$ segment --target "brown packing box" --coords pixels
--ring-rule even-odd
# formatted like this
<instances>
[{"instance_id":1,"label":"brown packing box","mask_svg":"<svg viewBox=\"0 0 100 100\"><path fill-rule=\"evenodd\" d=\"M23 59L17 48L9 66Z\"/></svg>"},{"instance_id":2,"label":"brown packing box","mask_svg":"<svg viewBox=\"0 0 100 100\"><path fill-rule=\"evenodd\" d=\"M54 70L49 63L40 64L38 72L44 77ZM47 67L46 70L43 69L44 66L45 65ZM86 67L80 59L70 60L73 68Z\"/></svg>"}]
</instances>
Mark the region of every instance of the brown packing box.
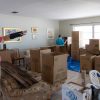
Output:
<instances>
[{"instance_id":1,"label":"brown packing box","mask_svg":"<svg viewBox=\"0 0 100 100\"><path fill-rule=\"evenodd\" d=\"M41 50L50 49L51 49L51 52L54 52L56 47L57 46L48 46L46 47L40 47Z\"/></svg>"},{"instance_id":2,"label":"brown packing box","mask_svg":"<svg viewBox=\"0 0 100 100\"><path fill-rule=\"evenodd\" d=\"M91 53L96 54L100 54L100 40L98 39L90 39L90 46L89 44L91 51Z\"/></svg>"},{"instance_id":3,"label":"brown packing box","mask_svg":"<svg viewBox=\"0 0 100 100\"><path fill-rule=\"evenodd\" d=\"M82 48L80 48L79 51L80 55L85 54L86 54L86 49Z\"/></svg>"},{"instance_id":4,"label":"brown packing box","mask_svg":"<svg viewBox=\"0 0 100 100\"><path fill-rule=\"evenodd\" d=\"M77 44L73 44L71 48L71 50L75 50L79 49L79 46ZM74 45L74 46L73 47L73 45Z\"/></svg>"},{"instance_id":5,"label":"brown packing box","mask_svg":"<svg viewBox=\"0 0 100 100\"><path fill-rule=\"evenodd\" d=\"M85 45L86 51L86 55L96 55L92 52L92 48L91 50L90 45Z\"/></svg>"},{"instance_id":6,"label":"brown packing box","mask_svg":"<svg viewBox=\"0 0 100 100\"><path fill-rule=\"evenodd\" d=\"M67 60L68 54L54 53L46 53L48 54L43 54L42 59L42 77L43 81L44 81L50 84L54 84L55 82L60 81L67 78L67 68L66 70L67 64Z\"/></svg>"},{"instance_id":7,"label":"brown packing box","mask_svg":"<svg viewBox=\"0 0 100 100\"><path fill-rule=\"evenodd\" d=\"M38 73L42 72L42 63L41 65L42 61L42 52L43 54L46 53L51 52L51 49L48 49L46 48L41 50L39 49L31 49L30 52L30 58L31 62L30 60L31 64L31 70L34 72L40 72Z\"/></svg>"},{"instance_id":8,"label":"brown packing box","mask_svg":"<svg viewBox=\"0 0 100 100\"><path fill-rule=\"evenodd\" d=\"M85 45L86 51L86 52L90 52L91 50L89 45Z\"/></svg>"},{"instance_id":9,"label":"brown packing box","mask_svg":"<svg viewBox=\"0 0 100 100\"><path fill-rule=\"evenodd\" d=\"M49 46L45 47L40 47L41 50L50 49L51 49L51 52L58 52L67 53L67 47L65 46Z\"/></svg>"},{"instance_id":10,"label":"brown packing box","mask_svg":"<svg viewBox=\"0 0 100 100\"><path fill-rule=\"evenodd\" d=\"M72 31L72 40L71 51L71 55L74 60L79 60L79 31Z\"/></svg>"},{"instance_id":11,"label":"brown packing box","mask_svg":"<svg viewBox=\"0 0 100 100\"><path fill-rule=\"evenodd\" d=\"M75 41L79 41L79 31L72 31L72 42Z\"/></svg>"},{"instance_id":12,"label":"brown packing box","mask_svg":"<svg viewBox=\"0 0 100 100\"><path fill-rule=\"evenodd\" d=\"M80 55L80 64L81 70L86 70L86 72L88 72L93 69L94 69L94 62L95 54L94 56L90 55L89 55L83 54L85 55Z\"/></svg>"},{"instance_id":13,"label":"brown packing box","mask_svg":"<svg viewBox=\"0 0 100 100\"><path fill-rule=\"evenodd\" d=\"M0 51L1 61L6 61L12 63L10 52L7 50L3 50L5 51Z\"/></svg>"},{"instance_id":14,"label":"brown packing box","mask_svg":"<svg viewBox=\"0 0 100 100\"><path fill-rule=\"evenodd\" d=\"M79 50L80 49L76 50L71 50L71 57L75 60L79 60L80 59Z\"/></svg>"},{"instance_id":15,"label":"brown packing box","mask_svg":"<svg viewBox=\"0 0 100 100\"><path fill-rule=\"evenodd\" d=\"M100 56L96 56L95 59L95 70L99 71L100 73Z\"/></svg>"},{"instance_id":16,"label":"brown packing box","mask_svg":"<svg viewBox=\"0 0 100 100\"><path fill-rule=\"evenodd\" d=\"M78 43L79 45L79 31L72 31L72 45L73 43L77 44Z\"/></svg>"},{"instance_id":17,"label":"brown packing box","mask_svg":"<svg viewBox=\"0 0 100 100\"><path fill-rule=\"evenodd\" d=\"M30 56L31 66L31 70L34 72L41 72L40 63L40 49L31 49L30 52Z\"/></svg>"},{"instance_id":18,"label":"brown packing box","mask_svg":"<svg viewBox=\"0 0 100 100\"><path fill-rule=\"evenodd\" d=\"M56 46L54 53L55 52L67 53L67 47L65 46Z\"/></svg>"},{"instance_id":19,"label":"brown packing box","mask_svg":"<svg viewBox=\"0 0 100 100\"><path fill-rule=\"evenodd\" d=\"M51 49L43 49L45 50L40 50L40 63L41 73L42 71L42 55L46 53L50 53L51 51Z\"/></svg>"},{"instance_id":20,"label":"brown packing box","mask_svg":"<svg viewBox=\"0 0 100 100\"><path fill-rule=\"evenodd\" d=\"M68 49L68 54L71 55L71 45L72 44L68 45L67 51Z\"/></svg>"}]
</instances>

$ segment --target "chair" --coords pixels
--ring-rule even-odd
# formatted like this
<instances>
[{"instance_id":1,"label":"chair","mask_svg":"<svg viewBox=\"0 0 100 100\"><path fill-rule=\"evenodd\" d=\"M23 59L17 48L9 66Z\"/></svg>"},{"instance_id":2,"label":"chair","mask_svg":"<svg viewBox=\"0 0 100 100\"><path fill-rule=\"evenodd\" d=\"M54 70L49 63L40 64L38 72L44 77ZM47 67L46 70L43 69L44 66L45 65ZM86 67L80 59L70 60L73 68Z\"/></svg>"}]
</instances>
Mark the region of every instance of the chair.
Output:
<instances>
[{"instance_id":1,"label":"chair","mask_svg":"<svg viewBox=\"0 0 100 100\"><path fill-rule=\"evenodd\" d=\"M12 56L12 62L14 65L17 60L18 62L19 67L21 64L21 60L23 62L23 66L25 66L25 60L23 56L20 56L20 54L19 49L13 49Z\"/></svg>"},{"instance_id":2,"label":"chair","mask_svg":"<svg viewBox=\"0 0 100 100\"><path fill-rule=\"evenodd\" d=\"M100 78L99 80L100 76L100 73L98 72L99 71L93 70L89 72L90 80L92 84L90 84L92 91L92 100L100 100Z\"/></svg>"},{"instance_id":3,"label":"chair","mask_svg":"<svg viewBox=\"0 0 100 100\"><path fill-rule=\"evenodd\" d=\"M100 89L100 79L99 81L100 73L98 71L94 70L93 70L89 72L90 80L92 84L96 89Z\"/></svg>"}]
</instances>

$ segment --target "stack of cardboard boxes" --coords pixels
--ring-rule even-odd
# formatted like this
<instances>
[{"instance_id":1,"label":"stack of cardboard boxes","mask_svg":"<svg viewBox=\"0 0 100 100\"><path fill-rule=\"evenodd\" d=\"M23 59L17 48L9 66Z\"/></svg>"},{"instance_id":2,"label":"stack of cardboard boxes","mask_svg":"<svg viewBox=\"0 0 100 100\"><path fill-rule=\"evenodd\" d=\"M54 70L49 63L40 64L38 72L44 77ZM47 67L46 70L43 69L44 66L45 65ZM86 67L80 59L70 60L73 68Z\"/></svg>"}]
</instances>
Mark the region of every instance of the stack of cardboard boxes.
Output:
<instances>
[{"instance_id":1,"label":"stack of cardboard boxes","mask_svg":"<svg viewBox=\"0 0 100 100\"><path fill-rule=\"evenodd\" d=\"M79 58L79 31L73 31L72 34L72 40L71 51L71 55L74 60L79 60L80 56Z\"/></svg>"},{"instance_id":2,"label":"stack of cardboard boxes","mask_svg":"<svg viewBox=\"0 0 100 100\"><path fill-rule=\"evenodd\" d=\"M86 45L87 52L88 52L95 55L99 55L100 53L100 40L98 39L90 39L90 41L89 45Z\"/></svg>"},{"instance_id":3,"label":"stack of cardboard boxes","mask_svg":"<svg viewBox=\"0 0 100 100\"><path fill-rule=\"evenodd\" d=\"M100 57L97 55L100 55L100 40L98 39L90 39L89 45L84 46L86 47L86 55L80 55L80 62L81 68L82 70L86 70L88 72L91 70L95 69L100 71L99 63Z\"/></svg>"},{"instance_id":4,"label":"stack of cardboard boxes","mask_svg":"<svg viewBox=\"0 0 100 100\"><path fill-rule=\"evenodd\" d=\"M95 59L95 70L98 70L100 73L100 56L96 56Z\"/></svg>"},{"instance_id":5,"label":"stack of cardboard boxes","mask_svg":"<svg viewBox=\"0 0 100 100\"><path fill-rule=\"evenodd\" d=\"M93 69L94 65L94 60L95 56L93 55L89 55L83 54L85 55L81 55L80 58L80 62L81 70L86 70L88 72Z\"/></svg>"},{"instance_id":6,"label":"stack of cardboard boxes","mask_svg":"<svg viewBox=\"0 0 100 100\"><path fill-rule=\"evenodd\" d=\"M52 51L52 49L48 49L48 47L46 48L47 47L43 48L44 47L37 49L30 49L30 53L31 67L31 71L34 72L42 73L42 79L46 82L52 84L56 82L60 81L67 78L67 59L68 55L66 49L66 47L64 46L55 46L53 50L54 50L54 52L50 52Z\"/></svg>"},{"instance_id":7,"label":"stack of cardboard boxes","mask_svg":"<svg viewBox=\"0 0 100 100\"><path fill-rule=\"evenodd\" d=\"M79 48L79 54L81 55L86 54L86 49L84 48Z\"/></svg>"},{"instance_id":8,"label":"stack of cardboard boxes","mask_svg":"<svg viewBox=\"0 0 100 100\"><path fill-rule=\"evenodd\" d=\"M42 47L38 49L31 49L29 50L30 54L29 53L30 57L31 62L30 60L31 64L31 69L33 72L37 72L41 73L42 71L42 54L52 52L52 51L57 53L62 52L63 53L67 53L67 51L66 46L53 46L49 47Z\"/></svg>"}]
</instances>

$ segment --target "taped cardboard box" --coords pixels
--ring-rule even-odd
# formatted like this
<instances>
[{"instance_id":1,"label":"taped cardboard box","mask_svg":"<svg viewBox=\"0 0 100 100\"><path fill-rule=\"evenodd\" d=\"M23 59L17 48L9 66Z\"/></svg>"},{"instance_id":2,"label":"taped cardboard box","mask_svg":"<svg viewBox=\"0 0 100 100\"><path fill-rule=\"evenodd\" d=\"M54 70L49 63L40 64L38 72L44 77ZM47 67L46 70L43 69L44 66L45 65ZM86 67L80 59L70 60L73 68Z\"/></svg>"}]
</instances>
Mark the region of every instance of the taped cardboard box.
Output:
<instances>
[{"instance_id":1,"label":"taped cardboard box","mask_svg":"<svg viewBox=\"0 0 100 100\"><path fill-rule=\"evenodd\" d=\"M86 54L86 49L82 48L80 48L79 51L80 55Z\"/></svg>"},{"instance_id":2,"label":"taped cardboard box","mask_svg":"<svg viewBox=\"0 0 100 100\"><path fill-rule=\"evenodd\" d=\"M67 47L65 46L56 46L55 51L56 52L67 53L68 51L67 52Z\"/></svg>"},{"instance_id":3,"label":"taped cardboard box","mask_svg":"<svg viewBox=\"0 0 100 100\"><path fill-rule=\"evenodd\" d=\"M51 51L51 49L43 49L45 50L40 50L40 63L41 73L42 71L42 55L46 53L50 53Z\"/></svg>"},{"instance_id":4,"label":"taped cardboard box","mask_svg":"<svg viewBox=\"0 0 100 100\"><path fill-rule=\"evenodd\" d=\"M9 51L7 50L2 50L4 51L0 51L1 61L6 61L12 63L11 55Z\"/></svg>"},{"instance_id":5,"label":"taped cardboard box","mask_svg":"<svg viewBox=\"0 0 100 100\"><path fill-rule=\"evenodd\" d=\"M71 82L67 84L66 83L62 85L62 100L85 100L84 95L81 91L82 89L83 91L83 87L81 85Z\"/></svg>"},{"instance_id":6,"label":"taped cardboard box","mask_svg":"<svg viewBox=\"0 0 100 100\"><path fill-rule=\"evenodd\" d=\"M85 45L86 51L86 55L93 55L91 53L91 49L89 45Z\"/></svg>"},{"instance_id":7,"label":"taped cardboard box","mask_svg":"<svg viewBox=\"0 0 100 100\"><path fill-rule=\"evenodd\" d=\"M79 60L79 31L72 31L72 40L71 51L71 55L74 60Z\"/></svg>"},{"instance_id":8,"label":"taped cardboard box","mask_svg":"<svg viewBox=\"0 0 100 100\"><path fill-rule=\"evenodd\" d=\"M80 58L79 50L71 50L71 57L75 60L79 60Z\"/></svg>"},{"instance_id":9,"label":"taped cardboard box","mask_svg":"<svg viewBox=\"0 0 100 100\"><path fill-rule=\"evenodd\" d=\"M79 31L72 31L72 42L77 41L79 41Z\"/></svg>"},{"instance_id":10,"label":"taped cardboard box","mask_svg":"<svg viewBox=\"0 0 100 100\"><path fill-rule=\"evenodd\" d=\"M30 52L30 56L31 64L31 68L33 72L40 72L38 73L42 72L42 54L46 53L51 52L51 49L42 49L44 50L38 49L31 49Z\"/></svg>"},{"instance_id":11,"label":"taped cardboard box","mask_svg":"<svg viewBox=\"0 0 100 100\"><path fill-rule=\"evenodd\" d=\"M68 45L67 51L68 49L68 54L71 55L71 45L72 44Z\"/></svg>"},{"instance_id":12,"label":"taped cardboard box","mask_svg":"<svg viewBox=\"0 0 100 100\"><path fill-rule=\"evenodd\" d=\"M96 54L100 54L100 40L98 39L90 39L90 46L89 44L91 53Z\"/></svg>"},{"instance_id":13,"label":"taped cardboard box","mask_svg":"<svg viewBox=\"0 0 100 100\"><path fill-rule=\"evenodd\" d=\"M95 70L99 71L100 73L100 56L96 56L95 59Z\"/></svg>"},{"instance_id":14,"label":"taped cardboard box","mask_svg":"<svg viewBox=\"0 0 100 100\"><path fill-rule=\"evenodd\" d=\"M79 49L79 31L72 31L72 44L71 49L74 50Z\"/></svg>"},{"instance_id":15,"label":"taped cardboard box","mask_svg":"<svg viewBox=\"0 0 100 100\"><path fill-rule=\"evenodd\" d=\"M86 70L86 72L90 72L89 71L94 69L94 61L95 55L91 56L93 55L89 55L83 54L85 55L80 55L80 62L81 70Z\"/></svg>"},{"instance_id":16,"label":"taped cardboard box","mask_svg":"<svg viewBox=\"0 0 100 100\"><path fill-rule=\"evenodd\" d=\"M55 82L60 81L67 78L67 69L66 71L67 65L67 60L68 54L54 53L46 53L48 54L43 54L42 59L42 79L46 82L50 84L54 84Z\"/></svg>"},{"instance_id":17,"label":"taped cardboard box","mask_svg":"<svg viewBox=\"0 0 100 100\"><path fill-rule=\"evenodd\" d=\"M31 71L36 72L41 72L40 63L40 49L31 49L30 51L30 55L31 67Z\"/></svg>"},{"instance_id":18,"label":"taped cardboard box","mask_svg":"<svg viewBox=\"0 0 100 100\"><path fill-rule=\"evenodd\" d=\"M54 44L53 46L52 46L40 47L41 50L50 49L51 49L51 52L54 52L56 47Z\"/></svg>"}]
</instances>

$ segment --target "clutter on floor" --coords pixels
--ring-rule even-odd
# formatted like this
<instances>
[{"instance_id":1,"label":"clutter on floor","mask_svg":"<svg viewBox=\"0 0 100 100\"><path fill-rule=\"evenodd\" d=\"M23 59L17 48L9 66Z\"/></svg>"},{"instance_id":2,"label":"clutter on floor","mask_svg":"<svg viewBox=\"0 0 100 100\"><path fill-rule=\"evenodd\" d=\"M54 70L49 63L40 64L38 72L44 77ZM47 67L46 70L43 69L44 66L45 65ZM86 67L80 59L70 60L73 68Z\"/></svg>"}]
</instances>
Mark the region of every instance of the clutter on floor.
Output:
<instances>
[{"instance_id":1,"label":"clutter on floor","mask_svg":"<svg viewBox=\"0 0 100 100\"><path fill-rule=\"evenodd\" d=\"M69 64L67 66L68 70L77 71L75 72L80 72L81 68L80 70L80 61L78 59L78 61L73 59L73 58L69 56L67 60L67 64Z\"/></svg>"},{"instance_id":2,"label":"clutter on floor","mask_svg":"<svg viewBox=\"0 0 100 100\"><path fill-rule=\"evenodd\" d=\"M86 45L86 49L84 48L79 48L79 34L80 34L77 30L76 32L72 32L72 42L73 43L68 46L51 46L36 48L37 49L31 48L26 50L22 50L23 54L22 55L19 49L12 49L2 50L0 51L0 55L2 60L1 65L1 71L2 73L0 81L1 81L0 100L8 100L6 99L13 100L33 100L34 97L34 100L89 100L91 99L91 95L96 88L94 89L90 87L91 83L92 85L94 84L91 80L90 74L91 70L96 70L100 71L99 63L100 59L99 54L99 40L95 39L90 39L90 44ZM100 93L98 89L96 93Z\"/></svg>"}]
</instances>

